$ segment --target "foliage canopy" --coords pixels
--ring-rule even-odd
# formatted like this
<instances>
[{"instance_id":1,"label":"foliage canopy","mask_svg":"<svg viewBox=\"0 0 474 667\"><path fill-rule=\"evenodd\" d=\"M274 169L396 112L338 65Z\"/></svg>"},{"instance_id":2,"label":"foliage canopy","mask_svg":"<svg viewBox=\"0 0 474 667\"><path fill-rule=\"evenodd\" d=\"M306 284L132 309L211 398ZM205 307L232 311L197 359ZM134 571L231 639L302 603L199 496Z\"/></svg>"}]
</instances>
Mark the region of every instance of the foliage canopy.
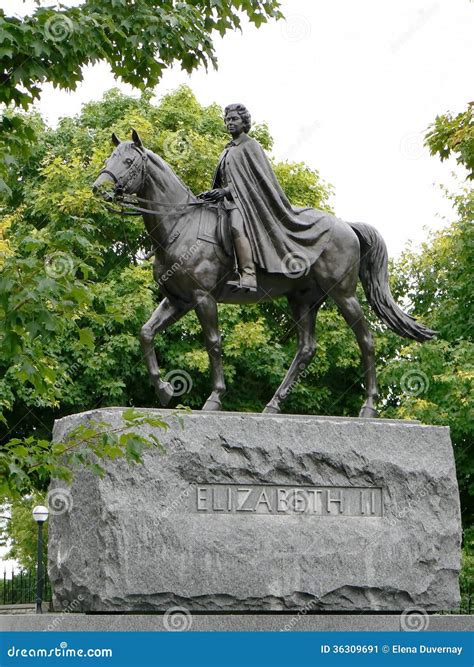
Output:
<instances>
[{"instance_id":1,"label":"foliage canopy","mask_svg":"<svg viewBox=\"0 0 474 667\"><path fill-rule=\"evenodd\" d=\"M12 113L12 105L28 109L32 102L40 97L42 84L48 82L57 87L74 90L83 77L83 67L101 61L107 62L115 76L139 89L150 89L157 85L165 69L177 62L189 73L200 65L218 67L213 38L216 33L223 36L230 30L240 29L243 16L258 27L270 20L282 18L277 0L147 0L134 0L132 12L129 0L86 0L73 7L62 6L57 10L37 0L38 7L32 14L24 17L8 16L0 8L0 104L5 107L0 120L0 150L7 160L0 164L0 190L5 188L5 177L16 160L27 154L34 136L32 126L24 122L24 117Z\"/></svg>"}]
</instances>

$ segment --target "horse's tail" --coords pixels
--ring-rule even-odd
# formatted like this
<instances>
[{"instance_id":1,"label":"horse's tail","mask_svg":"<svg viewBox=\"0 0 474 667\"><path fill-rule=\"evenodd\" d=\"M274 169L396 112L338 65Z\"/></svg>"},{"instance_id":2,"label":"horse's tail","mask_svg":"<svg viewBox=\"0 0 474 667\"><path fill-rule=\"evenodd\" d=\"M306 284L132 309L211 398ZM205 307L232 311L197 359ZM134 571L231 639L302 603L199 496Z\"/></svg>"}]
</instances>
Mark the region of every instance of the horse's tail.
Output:
<instances>
[{"instance_id":1,"label":"horse's tail","mask_svg":"<svg viewBox=\"0 0 474 667\"><path fill-rule=\"evenodd\" d=\"M375 312L393 331L402 336L422 342L433 338L437 333L423 325L407 314L396 304L391 293L388 281L388 257L386 245L382 237L374 227L363 223L348 223L358 237L361 247L361 258L359 274L367 299Z\"/></svg>"}]
</instances>

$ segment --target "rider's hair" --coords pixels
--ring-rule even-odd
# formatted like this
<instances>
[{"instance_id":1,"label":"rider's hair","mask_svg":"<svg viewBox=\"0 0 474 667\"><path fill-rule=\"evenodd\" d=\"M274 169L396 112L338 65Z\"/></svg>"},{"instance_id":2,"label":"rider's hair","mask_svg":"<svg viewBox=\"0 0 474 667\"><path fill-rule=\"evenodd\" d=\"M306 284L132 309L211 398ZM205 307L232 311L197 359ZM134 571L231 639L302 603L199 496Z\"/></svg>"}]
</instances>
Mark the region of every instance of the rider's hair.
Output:
<instances>
[{"instance_id":1,"label":"rider's hair","mask_svg":"<svg viewBox=\"0 0 474 667\"><path fill-rule=\"evenodd\" d=\"M226 117L228 113L232 111L236 111L240 116L244 123L244 132L249 132L251 125L251 116L249 112L243 104L237 103L236 104L232 104L225 107L224 118Z\"/></svg>"}]
</instances>

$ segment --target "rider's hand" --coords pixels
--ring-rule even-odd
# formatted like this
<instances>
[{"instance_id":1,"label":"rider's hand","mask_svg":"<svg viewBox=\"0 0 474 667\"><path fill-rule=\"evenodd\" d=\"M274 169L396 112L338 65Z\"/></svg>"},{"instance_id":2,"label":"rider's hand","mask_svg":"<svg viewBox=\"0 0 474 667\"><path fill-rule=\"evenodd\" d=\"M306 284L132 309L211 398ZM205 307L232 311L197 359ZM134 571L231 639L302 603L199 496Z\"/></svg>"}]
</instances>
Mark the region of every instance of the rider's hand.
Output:
<instances>
[{"instance_id":1,"label":"rider's hand","mask_svg":"<svg viewBox=\"0 0 474 667\"><path fill-rule=\"evenodd\" d=\"M205 192L198 195L199 198L214 202L222 200L227 194L227 189L223 188L215 189Z\"/></svg>"}]
</instances>

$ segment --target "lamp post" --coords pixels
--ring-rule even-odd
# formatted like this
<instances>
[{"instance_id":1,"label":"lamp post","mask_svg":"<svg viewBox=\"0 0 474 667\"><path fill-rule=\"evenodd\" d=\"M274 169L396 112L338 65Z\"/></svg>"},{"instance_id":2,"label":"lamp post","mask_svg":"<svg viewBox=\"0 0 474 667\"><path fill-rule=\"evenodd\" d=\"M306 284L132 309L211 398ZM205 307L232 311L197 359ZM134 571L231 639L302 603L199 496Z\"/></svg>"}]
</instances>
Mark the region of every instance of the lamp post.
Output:
<instances>
[{"instance_id":1,"label":"lamp post","mask_svg":"<svg viewBox=\"0 0 474 667\"><path fill-rule=\"evenodd\" d=\"M34 520L37 522L38 528L37 551L37 579L36 602L36 613L42 613L43 581L43 564L42 560L43 550L43 524L48 518L48 508L40 505L35 507L32 512Z\"/></svg>"}]
</instances>

